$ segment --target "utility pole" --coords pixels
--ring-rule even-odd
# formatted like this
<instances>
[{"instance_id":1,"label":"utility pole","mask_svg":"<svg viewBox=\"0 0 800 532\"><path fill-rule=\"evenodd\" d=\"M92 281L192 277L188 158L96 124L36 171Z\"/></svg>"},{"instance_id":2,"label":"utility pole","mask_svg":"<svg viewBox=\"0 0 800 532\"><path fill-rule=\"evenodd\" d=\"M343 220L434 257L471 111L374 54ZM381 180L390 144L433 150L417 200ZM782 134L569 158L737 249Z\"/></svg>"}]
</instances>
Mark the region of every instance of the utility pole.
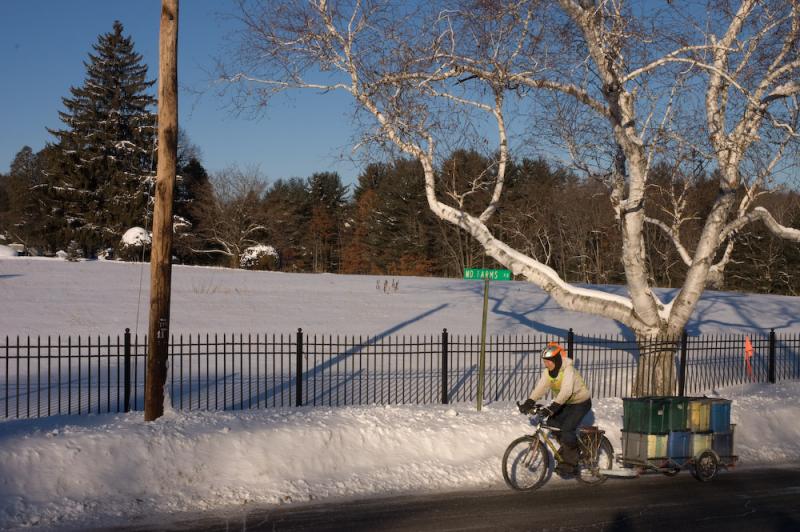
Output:
<instances>
[{"instance_id":1,"label":"utility pole","mask_svg":"<svg viewBox=\"0 0 800 532\"><path fill-rule=\"evenodd\" d=\"M178 119L177 64L178 0L162 0L160 24L158 96L158 156L151 256L150 306L147 369L145 396L145 421L152 421L163 415L169 339L171 281L173 196L176 176Z\"/></svg>"}]
</instances>

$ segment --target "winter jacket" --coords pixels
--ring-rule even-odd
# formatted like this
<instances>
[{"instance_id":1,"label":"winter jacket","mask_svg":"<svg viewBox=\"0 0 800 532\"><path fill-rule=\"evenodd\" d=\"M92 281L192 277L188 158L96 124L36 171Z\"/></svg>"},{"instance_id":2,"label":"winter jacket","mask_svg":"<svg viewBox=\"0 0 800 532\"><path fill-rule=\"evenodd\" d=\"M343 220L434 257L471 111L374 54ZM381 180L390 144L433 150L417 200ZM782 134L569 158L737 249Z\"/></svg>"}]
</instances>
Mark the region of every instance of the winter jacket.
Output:
<instances>
[{"instance_id":1,"label":"winter jacket","mask_svg":"<svg viewBox=\"0 0 800 532\"><path fill-rule=\"evenodd\" d=\"M590 399L591 395L589 390L579 372L574 368L573 361L566 357L562 357L562 363L558 375L554 378L550 377L548 370L545 368L539 380L530 395L530 399L537 401L543 397L550 390L554 397L553 402L561 405L581 403Z\"/></svg>"}]
</instances>

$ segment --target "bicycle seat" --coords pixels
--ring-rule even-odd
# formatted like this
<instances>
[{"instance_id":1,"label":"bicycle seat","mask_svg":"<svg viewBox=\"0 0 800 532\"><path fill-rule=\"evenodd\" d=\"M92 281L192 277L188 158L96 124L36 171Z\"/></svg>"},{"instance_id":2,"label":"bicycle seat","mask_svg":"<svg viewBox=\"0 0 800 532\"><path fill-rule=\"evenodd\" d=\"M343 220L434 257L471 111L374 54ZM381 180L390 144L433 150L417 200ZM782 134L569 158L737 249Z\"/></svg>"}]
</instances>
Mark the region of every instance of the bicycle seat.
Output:
<instances>
[{"instance_id":1,"label":"bicycle seat","mask_svg":"<svg viewBox=\"0 0 800 532\"><path fill-rule=\"evenodd\" d=\"M582 426L578 428L578 432L589 435L600 434L604 434L605 431L600 429L596 426Z\"/></svg>"}]
</instances>

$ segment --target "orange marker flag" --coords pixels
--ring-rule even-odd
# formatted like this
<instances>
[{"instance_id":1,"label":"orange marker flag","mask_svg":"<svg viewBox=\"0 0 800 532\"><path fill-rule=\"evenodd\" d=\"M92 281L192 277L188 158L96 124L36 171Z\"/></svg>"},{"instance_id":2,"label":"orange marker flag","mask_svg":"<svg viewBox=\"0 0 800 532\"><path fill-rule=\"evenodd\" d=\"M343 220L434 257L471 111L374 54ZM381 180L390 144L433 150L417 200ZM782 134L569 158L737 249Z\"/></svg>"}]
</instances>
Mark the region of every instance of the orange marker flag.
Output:
<instances>
[{"instance_id":1,"label":"orange marker flag","mask_svg":"<svg viewBox=\"0 0 800 532\"><path fill-rule=\"evenodd\" d=\"M745 336L745 355L746 369L749 376L751 377L753 376L753 372L751 364L751 359L754 354L754 349L751 342L749 336Z\"/></svg>"}]
</instances>

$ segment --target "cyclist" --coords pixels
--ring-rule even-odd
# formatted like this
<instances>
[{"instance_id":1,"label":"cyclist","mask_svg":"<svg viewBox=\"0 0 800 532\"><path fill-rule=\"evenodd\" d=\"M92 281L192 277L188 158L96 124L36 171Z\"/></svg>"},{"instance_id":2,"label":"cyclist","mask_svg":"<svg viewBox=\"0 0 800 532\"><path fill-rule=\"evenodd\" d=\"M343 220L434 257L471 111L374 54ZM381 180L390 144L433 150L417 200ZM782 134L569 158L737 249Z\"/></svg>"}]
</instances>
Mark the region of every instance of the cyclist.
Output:
<instances>
[{"instance_id":1,"label":"cyclist","mask_svg":"<svg viewBox=\"0 0 800 532\"><path fill-rule=\"evenodd\" d=\"M591 395L582 377L575 368L571 359L567 357L565 349L556 342L551 342L541 352L541 357L546 368L528 398L519 408L522 413L529 413L537 405L536 401L543 397L550 390L554 398L550 405L545 408L544 412L548 417L548 426L560 428L559 438L562 448L560 453L563 460L555 469L562 474L574 474L579 454L576 430L581 420L591 409Z\"/></svg>"}]
</instances>

